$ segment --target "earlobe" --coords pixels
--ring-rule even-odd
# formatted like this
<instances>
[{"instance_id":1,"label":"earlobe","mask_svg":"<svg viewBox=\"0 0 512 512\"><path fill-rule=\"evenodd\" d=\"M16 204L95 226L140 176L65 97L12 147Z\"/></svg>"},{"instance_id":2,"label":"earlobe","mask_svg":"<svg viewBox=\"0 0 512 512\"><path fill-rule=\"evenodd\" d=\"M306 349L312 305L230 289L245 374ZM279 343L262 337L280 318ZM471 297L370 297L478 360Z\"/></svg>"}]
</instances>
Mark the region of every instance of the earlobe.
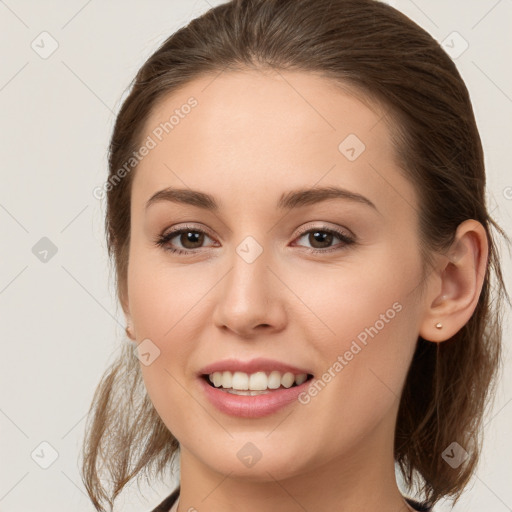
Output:
<instances>
[{"instance_id":1,"label":"earlobe","mask_svg":"<svg viewBox=\"0 0 512 512\"><path fill-rule=\"evenodd\" d=\"M127 337L133 341L137 340L133 332L133 326L130 313L129 304L126 295L126 291L125 287L121 287L121 290L119 296L119 300L122 308L125 315L126 321L125 334L126 332Z\"/></svg>"},{"instance_id":2,"label":"earlobe","mask_svg":"<svg viewBox=\"0 0 512 512\"><path fill-rule=\"evenodd\" d=\"M132 327L130 323L128 323L125 329L126 334L130 340L131 339L133 341L137 340L136 339L132 332Z\"/></svg>"},{"instance_id":3,"label":"earlobe","mask_svg":"<svg viewBox=\"0 0 512 512\"><path fill-rule=\"evenodd\" d=\"M481 223L470 218L459 225L456 234L454 241L448 253L440 258L437 270L425 298L425 309L420 328L419 336L433 342L442 342L454 336L470 319L478 302L486 272L488 253L488 242L485 230Z\"/></svg>"},{"instance_id":4,"label":"earlobe","mask_svg":"<svg viewBox=\"0 0 512 512\"><path fill-rule=\"evenodd\" d=\"M126 319L126 323L125 332L128 338L135 342L136 338L136 337L133 332L133 325L131 317L128 306L127 304L123 302L122 304L123 310L125 314Z\"/></svg>"}]
</instances>

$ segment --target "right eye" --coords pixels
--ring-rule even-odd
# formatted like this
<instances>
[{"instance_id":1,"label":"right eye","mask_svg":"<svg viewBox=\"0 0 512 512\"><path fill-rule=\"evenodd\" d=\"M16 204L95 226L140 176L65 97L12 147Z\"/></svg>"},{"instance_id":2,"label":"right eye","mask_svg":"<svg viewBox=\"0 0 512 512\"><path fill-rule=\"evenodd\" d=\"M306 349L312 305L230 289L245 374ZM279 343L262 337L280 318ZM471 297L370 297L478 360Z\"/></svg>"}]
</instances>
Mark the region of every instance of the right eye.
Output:
<instances>
[{"instance_id":1,"label":"right eye","mask_svg":"<svg viewBox=\"0 0 512 512\"><path fill-rule=\"evenodd\" d=\"M204 242L205 238L210 238L205 231L202 230L195 227L181 227L183 228L174 229L164 234L158 236L154 243L161 248L172 253L181 254L191 254L201 247ZM170 241L177 238L182 247L176 247Z\"/></svg>"}]
</instances>

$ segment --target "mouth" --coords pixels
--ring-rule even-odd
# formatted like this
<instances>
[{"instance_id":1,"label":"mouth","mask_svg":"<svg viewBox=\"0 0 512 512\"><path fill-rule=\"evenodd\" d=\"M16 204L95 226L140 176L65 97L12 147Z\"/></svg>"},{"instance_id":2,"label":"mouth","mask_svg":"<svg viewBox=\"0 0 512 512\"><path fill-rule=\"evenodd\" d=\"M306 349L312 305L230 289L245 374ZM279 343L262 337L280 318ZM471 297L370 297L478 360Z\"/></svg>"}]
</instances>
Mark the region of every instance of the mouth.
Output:
<instances>
[{"instance_id":1,"label":"mouth","mask_svg":"<svg viewBox=\"0 0 512 512\"><path fill-rule=\"evenodd\" d=\"M312 379L314 375L306 373L295 374L291 372L284 372L275 371L267 372L261 371L253 373L223 371L206 374L202 374L201 378L206 381L208 385L221 391L232 394L246 396L253 396L272 393L274 391L296 387Z\"/></svg>"}]
</instances>

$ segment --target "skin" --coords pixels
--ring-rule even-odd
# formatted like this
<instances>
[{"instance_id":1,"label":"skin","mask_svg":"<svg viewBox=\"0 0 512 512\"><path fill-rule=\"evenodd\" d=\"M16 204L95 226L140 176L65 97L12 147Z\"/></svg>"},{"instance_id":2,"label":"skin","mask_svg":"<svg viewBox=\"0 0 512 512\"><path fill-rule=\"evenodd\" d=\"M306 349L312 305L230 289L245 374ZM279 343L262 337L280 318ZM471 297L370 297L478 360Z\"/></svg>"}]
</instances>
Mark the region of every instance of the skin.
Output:
<instances>
[{"instance_id":1,"label":"skin","mask_svg":"<svg viewBox=\"0 0 512 512\"><path fill-rule=\"evenodd\" d=\"M457 257L437 255L422 292L417 199L414 187L399 171L387 123L382 118L384 110L361 100L322 77L302 72L263 73L254 69L201 77L169 96L154 109L145 127L144 139L193 95L199 103L140 163L133 180L127 294L122 304L137 344L148 337L161 353L150 365L140 365L146 389L159 415L181 445L181 489L179 512L194 508L211 512L246 511L409 511L396 485L393 455L393 438L399 399L418 335L437 343L449 338L467 322L475 308L482 285L488 246L483 226L472 219L460 224L456 237ZM231 417L217 410L203 395L196 374L205 365L231 356L245 360L263 356L306 368L318 378L349 348L353 340L397 302L403 307L307 405L296 403L268 416L256 419ZM343 187L371 199L378 210L347 199L333 199L283 212L275 207L281 195L291 189L330 186ZM217 212L167 201L156 202L145 211L145 202L156 192L169 186L199 190L213 195L221 206ZM188 255L173 254L154 244L156 236L187 223L206 232L202 246L177 235L169 244L192 252ZM356 244L346 245L336 236L324 243L298 232L301 227L322 229L323 225L356 235ZM350 162L337 148L351 132L367 146L357 159ZM235 250L247 236L252 236L264 251L249 265ZM252 468L241 463L236 453L249 441L263 454ZM308 250L336 247L340 250L316 254Z\"/></svg>"}]
</instances>

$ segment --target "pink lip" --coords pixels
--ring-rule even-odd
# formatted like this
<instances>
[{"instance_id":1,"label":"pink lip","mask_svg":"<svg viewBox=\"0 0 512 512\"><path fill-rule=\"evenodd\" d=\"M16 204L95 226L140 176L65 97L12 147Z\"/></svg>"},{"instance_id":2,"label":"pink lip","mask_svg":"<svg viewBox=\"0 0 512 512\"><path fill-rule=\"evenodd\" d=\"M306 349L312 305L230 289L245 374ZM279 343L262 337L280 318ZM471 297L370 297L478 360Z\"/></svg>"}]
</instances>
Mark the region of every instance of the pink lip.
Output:
<instances>
[{"instance_id":1,"label":"pink lip","mask_svg":"<svg viewBox=\"0 0 512 512\"><path fill-rule=\"evenodd\" d=\"M300 374L302 373L311 374L312 372L306 369L299 368L274 360L263 358L258 358L247 361L243 361L235 359L225 359L206 366L199 371L199 375L208 375L215 372L230 371L232 372L237 371L244 372L250 374L259 371L263 371L270 372L274 370L278 371L282 373L290 372L294 374Z\"/></svg>"},{"instance_id":2,"label":"pink lip","mask_svg":"<svg viewBox=\"0 0 512 512\"><path fill-rule=\"evenodd\" d=\"M214 387L209 384L204 377L200 377L199 380L205 394L211 403L222 412L229 415L245 418L256 418L265 416L276 412L282 408L294 402L298 402L298 397L311 383L314 379L309 379L300 385L289 388L280 388L265 394L250 396L244 396L232 394Z\"/></svg>"}]
</instances>

